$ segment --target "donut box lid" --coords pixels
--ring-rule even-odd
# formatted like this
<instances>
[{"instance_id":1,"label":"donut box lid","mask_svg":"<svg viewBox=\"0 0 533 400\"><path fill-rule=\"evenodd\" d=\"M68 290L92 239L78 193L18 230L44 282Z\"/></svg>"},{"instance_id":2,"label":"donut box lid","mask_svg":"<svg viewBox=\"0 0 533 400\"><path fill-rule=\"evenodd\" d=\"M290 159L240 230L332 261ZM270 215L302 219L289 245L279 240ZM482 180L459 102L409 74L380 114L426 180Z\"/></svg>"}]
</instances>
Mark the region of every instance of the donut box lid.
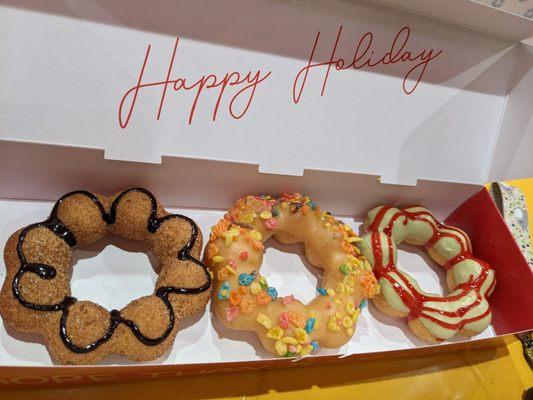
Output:
<instances>
[{"instance_id":1,"label":"donut box lid","mask_svg":"<svg viewBox=\"0 0 533 400\"><path fill-rule=\"evenodd\" d=\"M255 165L263 173L300 176L307 170L347 172L379 176L383 183L414 185L420 180L481 184L487 181L533 176L533 159L527 154L533 143L533 48L519 41L533 35L533 21L472 2L411 1L405 4L422 15L368 2L315 1L282 2L260 1L247 8L240 1L210 2L177 2L170 8L120 2L73 1L68 3L2 2L0 17L0 31L5 38L2 54L0 136L2 140L45 143L104 150L105 159L161 163L162 156L231 161ZM385 0L389 5L400 6L397 0Z\"/></svg>"}]
</instances>

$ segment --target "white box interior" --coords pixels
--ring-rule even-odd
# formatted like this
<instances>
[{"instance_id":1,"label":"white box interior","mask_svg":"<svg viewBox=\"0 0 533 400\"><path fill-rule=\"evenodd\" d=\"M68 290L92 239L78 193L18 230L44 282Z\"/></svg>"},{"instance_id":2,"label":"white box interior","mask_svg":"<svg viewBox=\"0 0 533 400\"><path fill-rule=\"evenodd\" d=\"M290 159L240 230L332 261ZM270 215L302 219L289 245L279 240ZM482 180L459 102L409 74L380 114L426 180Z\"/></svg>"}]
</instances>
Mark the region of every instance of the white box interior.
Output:
<instances>
[{"instance_id":1,"label":"white box interior","mask_svg":"<svg viewBox=\"0 0 533 400\"><path fill-rule=\"evenodd\" d=\"M75 251L72 282L72 294L79 299L95 301L108 309L121 308L134 299L152 293L157 277L150 262L150 255L142 245L112 237L108 237L93 245ZM254 333L231 331L222 326L211 312L209 304L204 313L192 317L184 321L171 350L162 358L150 363L159 364L185 364L259 360L276 358L264 350ZM312 355L337 354L343 356L354 354L417 348L428 345L413 335L404 320L390 318L380 314L371 303L362 312L356 327L356 332L350 342L338 349L321 349ZM316 296L316 285L320 278L319 271L307 263L298 245L285 246L271 239L267 244L266 254L261 270L271 285L275 286L281 294L293 294L302 301L308 301ZM49 366L54 365L46 349L35 335L20 335L12 330L6 331L2 321L0 327L0 365L19 366ZM0 242L4 243L11 234L20 227L46 218L53 204L47 202L0 200ZM429 292L442 293L445 282L444 272L415 246L402 246L399 255L399 267L416 277L421 285ZM223 215L222 211L179 209L171 209L171 211L187 215L194 219L205 234ZM121 357L112 356L99 363L106 365L135 364ZM497 336L490 327L474 339L490 338ZM361 223L351 218L340 218L356 230ZM5 277L5 264L0 262L0 278ZM468 340L458 336L443 344Z\"/></svg>"}]
</instances>

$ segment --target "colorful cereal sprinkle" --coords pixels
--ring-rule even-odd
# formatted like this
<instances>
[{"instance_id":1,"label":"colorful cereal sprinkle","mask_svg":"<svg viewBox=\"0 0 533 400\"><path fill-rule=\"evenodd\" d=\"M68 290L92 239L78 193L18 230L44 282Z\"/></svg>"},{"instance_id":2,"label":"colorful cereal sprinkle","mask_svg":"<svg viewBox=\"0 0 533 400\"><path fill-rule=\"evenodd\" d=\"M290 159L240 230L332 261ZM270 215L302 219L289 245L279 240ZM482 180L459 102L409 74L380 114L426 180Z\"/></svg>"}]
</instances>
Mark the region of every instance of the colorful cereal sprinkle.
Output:
<instances>
[{"instance_id":1,"label":"colorful cereal sprinkle","mask_svg":"<svg viewBox=\"0 0 533 400\"><path fill-rule=\"evenodd\" d=\"M254 274L242 273L239 276L239 284L245 286L250 286L253 281L254 281L255 277L255 275Z\"/></svg>"},{"instance_id":2,"label":"colorful cereal sprinkle","mask_svg":"<svg viewBox=\"0 0 533 400\"><path fill-rule=\"evenodd\" d=\"M221 284L221 285L220 289L218 293L218 298L222 300L227 299L229 298L230 294L230 290L231 288L229 282L225 281Z\"/></svg>"},{"instance_id":3,"label":"colorful cereal sprinkle","mask_svg":"<svg viewBox=\"0 0 533 400\"><path fill-rule=\"evenodd\" d=\"M267 293L273 300L277 298L278 297L278 293L276 289L273 287L269 287L268 286Z\"/></svg>"},{"instance_id":4,"label":"colorful cereal sprinkle","mask_svg":"<svg viewBox=\"0 0 533 400\"><path fill-rule=\"evenodd\" d=\"M310 318L308 318L305 325L305 331L309 334L311 334L314 328L316 320L316 318L312 317Z\"/></svg>"}]
</instances>

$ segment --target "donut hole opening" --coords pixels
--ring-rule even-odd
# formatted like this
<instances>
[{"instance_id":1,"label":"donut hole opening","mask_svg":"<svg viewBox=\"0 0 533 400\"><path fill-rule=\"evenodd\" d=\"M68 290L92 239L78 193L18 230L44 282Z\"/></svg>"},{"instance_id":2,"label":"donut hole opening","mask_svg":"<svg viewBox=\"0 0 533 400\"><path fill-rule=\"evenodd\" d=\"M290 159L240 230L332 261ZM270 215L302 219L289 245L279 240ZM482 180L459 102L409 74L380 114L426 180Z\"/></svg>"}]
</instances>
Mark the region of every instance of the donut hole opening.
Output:
<instances>
[{"instance_id":1,"label":"donut hole opening","mask_svg":"<svg viewBox=\"0 0 533 400\"><path fill-rule=\"evenodd\" d=\"M116 309L120 310L133 300L153 293L159 270L158 261L145 243L126 240L112 235L109 235L94 243L74 250L71 283L72 296L80 300L90 300L104 307L109 310Z\"/></svg>"},{"instance_id":2,"label":"donut hole opening","mask_svg":"<svg viewBox=\"0 0 533 400\"><path fill-rule=\"evenodd\" d=\"M448 292L446 284L446 273L445 269L437 264L427 253L423 247L402 243L398 248L398 255L397 268L402 271L410 275L416 280L423 291L429 293L445 296Z\"/></svg>"},{"instance_id":3,"label":"donut hole opening","mask_svg":"<svg viewBox=\"0 0 533 400\"><path fill-rule=\"evenodd\" d=\"M265 252L262 265L259 272L267 279L268 285L274 287L278 292L278 296L294 295L295 298L306 304L312 300L317 296L317 287L321 284L322 271L309 263L305 257L303 243L298 243L287 245L281 243L274 239L269 239L265 244Z\"/></svg>"}]
</instances>

